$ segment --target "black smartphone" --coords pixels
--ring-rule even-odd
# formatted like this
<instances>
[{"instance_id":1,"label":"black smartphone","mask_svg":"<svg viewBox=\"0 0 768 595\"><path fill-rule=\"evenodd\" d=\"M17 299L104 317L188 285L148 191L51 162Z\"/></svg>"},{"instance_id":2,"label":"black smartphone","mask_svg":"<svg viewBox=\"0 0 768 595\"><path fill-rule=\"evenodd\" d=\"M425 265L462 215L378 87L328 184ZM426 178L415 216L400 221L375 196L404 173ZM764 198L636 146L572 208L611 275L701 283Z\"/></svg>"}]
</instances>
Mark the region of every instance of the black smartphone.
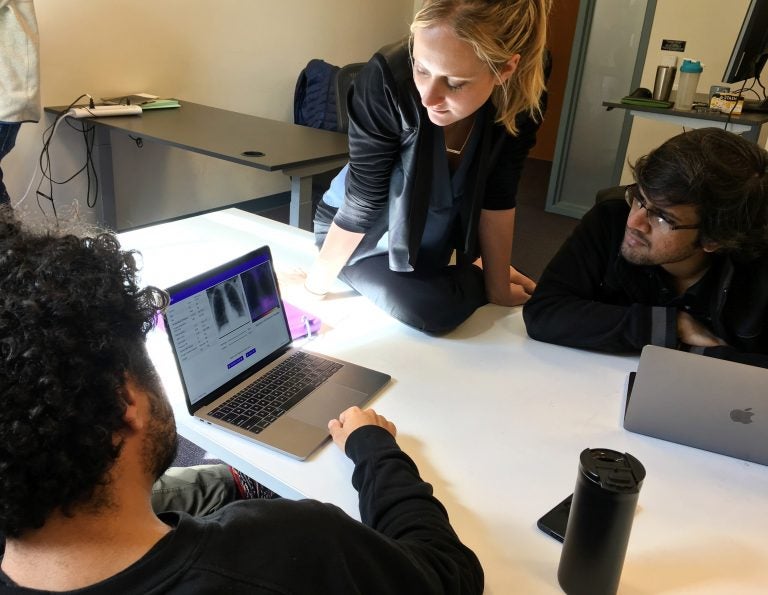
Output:
<instances>
[{"instance_id":1,"label":"black smartphone","mask_svg":"<svg viewBox=\"0 0 768 595\"><path fill-rule=\"evenodd\" d=\"M560 542L564 541L565 534L573 496L572 494L565 499L544 515L537 521L537 526L545 533L551 536Z\"/></svg>"}]
</instances>

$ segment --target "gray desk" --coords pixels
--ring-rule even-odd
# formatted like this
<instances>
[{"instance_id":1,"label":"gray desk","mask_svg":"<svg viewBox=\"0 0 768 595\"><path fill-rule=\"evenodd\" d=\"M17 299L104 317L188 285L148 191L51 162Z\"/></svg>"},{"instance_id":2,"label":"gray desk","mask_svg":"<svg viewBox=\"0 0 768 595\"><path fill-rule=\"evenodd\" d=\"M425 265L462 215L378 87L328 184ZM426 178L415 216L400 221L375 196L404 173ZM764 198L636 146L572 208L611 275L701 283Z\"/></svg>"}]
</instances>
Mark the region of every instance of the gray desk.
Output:
<instances>
[{"instance_id":1,"label":"gray desk","mask_svg":"<svg viewBox=\"0 0 768 595\"><path fill-rule=\"evenodd\" d=\"M619 101L603 101L602 105L609 111L615 109L627 110L631 116L636 117L650 119L691 129L710 127L719 127L740 135L752 142L759 144L761 130L763 125L768 121L768 113L745 113L730 116L717 112L704 112L689 110L677 110L673 108L662 108L624 104ZM627 145L625 140L624 151L617 152L614 168L614 173L611 185L615 186L620 184L624 164L627 160L626 149ZM707 95L697 94L696 101L707 101Z\"/></svg>"},{"instance_id":2,"label":"gray desk","mask_svg":"<svg viewBox=\"0 0 768 595\"><path fill-rule=\"evenodd\" d=\"M632 116L640 117L664 121L689 128L718 127L725 128L729 131L742 135L751 142L758 143L762 125L768 122L768 113L759 113L747 112L737 115L733 115L729 118L727 114L716 112L704 112L689 110L677 110L673 108L660 108L625 104L615 101L603 101L602 105L609 110L616 108L628 110ZM698 96L697 99L705 100L707 96Z\"/></svg>"},{"instance_id":3,"label":"gray desk","mask_svg":"<svg viewBox=\"0 0 768 595\"><path fill-rule=\"evenodd\" d=\"M271 172L280 172L291 177L290 224L305 229L311 229L311 184L313 175L342 165L347 161L348 151L347 138L344 134L305 127L183 101L179 109L148 110L139 116L93 118L88 120L95 125L96 163L102 195L99 216L101 222L116 229L116 202L110 134L114 132L133 136L239 164ZM49 113L58 114L65 110L63 106L44 108ZM245 151L260 151L264 156L246 156Z\"/></svg>"}]
</instances>

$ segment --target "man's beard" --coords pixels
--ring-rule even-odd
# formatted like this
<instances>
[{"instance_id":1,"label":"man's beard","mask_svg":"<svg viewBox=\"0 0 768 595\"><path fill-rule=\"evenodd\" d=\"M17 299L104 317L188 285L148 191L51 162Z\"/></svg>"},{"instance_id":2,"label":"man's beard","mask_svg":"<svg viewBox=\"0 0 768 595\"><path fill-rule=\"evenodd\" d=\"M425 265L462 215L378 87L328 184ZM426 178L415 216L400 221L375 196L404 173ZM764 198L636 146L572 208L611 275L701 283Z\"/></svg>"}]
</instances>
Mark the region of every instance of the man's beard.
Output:
<instances>
[{"instance_id":1,"label":"man's beard","mask_svg":"<svg viewBox=\"0 0 768 595\"><path fill-rule=\"evenodd\" d=\"M624 259L633 264L638 265L652 265L657 264L649 255L650 245L643 235L627 228L626 226L624 238L621 245L621 254ZM628 245L628 241L641 244L639 245Z\"/></svg>"},{"instance_id":2,"label":"man's beard","mask_svg":"<svg viewBox=\"0 0 768 595\"><path fill-rule=\"evenodd\" d=\"M175 421L172 410L165 395L160 387L160 393L149 391L150 397L150 411L152 416L148 426L143 448L143 454L146 468L154 480L158 479L172 464L176 456L178 445L178 437L176 431Z\"/></svg>"},{"instance_id":3,"label":"man's beard","mask_svg":"<svg viewBox=\"0 0 768 595\"><path fill-rule=\"evenodd\" d=\"M642 266L651 266L659 264L653 258L646 254L640 254L636 251L634 251L630 248L623 245L621 247L621 255L626 261L632 264Z\"/></svg>"},{"instance_id":4,"label":"man's beard","mask_svg":"<svg viewBox=\"0 0 768 595\"><path fill-rule=\"evenodd\" d=\"M700 245L695 241L687 245L683 244L670 248L658 247L654 250L653 244L641 234L625 229L625 238L622 242L620 250L622 257L631 264L642 266L650 266L674 264L685 261L698 253L701 249ZM641 245L627 245L627 236Z\"/></svg>"}]
</instances>

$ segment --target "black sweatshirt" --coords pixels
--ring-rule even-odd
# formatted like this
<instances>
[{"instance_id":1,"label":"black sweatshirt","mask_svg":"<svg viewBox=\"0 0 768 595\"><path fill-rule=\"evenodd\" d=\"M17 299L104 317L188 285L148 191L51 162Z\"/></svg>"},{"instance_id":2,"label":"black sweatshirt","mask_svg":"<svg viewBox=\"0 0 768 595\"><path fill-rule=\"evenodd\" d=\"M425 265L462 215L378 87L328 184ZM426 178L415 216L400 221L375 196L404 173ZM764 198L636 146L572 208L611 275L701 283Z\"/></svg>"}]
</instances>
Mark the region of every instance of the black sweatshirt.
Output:
<instances>
[{"instance_id":1,"label":"black sweatshirt","mask_svg":"<svg viewBox=\"0 0 768 595\"><path fill-rule=\"evenodd\" d=\"M337 507L311 500L249 500L235 502L206 517L193 517L183 513L164 513L159 517L174 529L137 562L119 574L92 587L74 592L81 594L171 593L314 594L421 594L482 593L484 573L474 553L461 543L450 525L444 508L432 495L432 487L420 479L414 462L402 452L386 429L366 425L349 435L346 454L356 463L352 483L359 492L362 523L354 520ZM0 572L0 593L42 593L8 585L9 579Z\"/></svg>"},{"instance_id":2,"label":"black sweatshirt","mask_svg":"<svg viewBox=\"0 0 768 595\"><path fill-rule=\"evenodd\" d=\"M711 356L768 368L768 254L747 261L730 255L715 253L708 273L681 296L676 296L660 266L642 266L629 263L620 254L629 208L622 198L600 203L588 212L545 269L534 293L524 307L523 314L528 334L534 339L568 346L608 352L638 352L647 344L684 349ZM677 314L680 310L687 312L727 343L727 347L698 348L680 344L677 334Z\"/></svg>"}]
</instances>

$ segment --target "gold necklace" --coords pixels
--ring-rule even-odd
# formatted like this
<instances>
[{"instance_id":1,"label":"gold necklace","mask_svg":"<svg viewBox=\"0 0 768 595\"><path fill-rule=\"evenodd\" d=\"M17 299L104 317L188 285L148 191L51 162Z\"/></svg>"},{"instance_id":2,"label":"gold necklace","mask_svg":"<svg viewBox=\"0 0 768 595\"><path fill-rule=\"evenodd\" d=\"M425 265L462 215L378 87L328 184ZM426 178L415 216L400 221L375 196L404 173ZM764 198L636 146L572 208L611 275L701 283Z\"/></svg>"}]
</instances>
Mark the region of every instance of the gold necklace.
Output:
<instances>
[{"instance_id":1,"label":"gold necklace","mask_svg":"<svg viewBox=\"0 0 768 595\"><path fill-rule=\"evenodd\" d=\"M472 125L469 131L466 136L464 141L462 145L459 149L452 149L447 146L447 142L444 141L445 147L446 152L455 155L461 155L461 154L466 146L474 128L475 120L473 120Z\"/></svg>"}]
</instances>

